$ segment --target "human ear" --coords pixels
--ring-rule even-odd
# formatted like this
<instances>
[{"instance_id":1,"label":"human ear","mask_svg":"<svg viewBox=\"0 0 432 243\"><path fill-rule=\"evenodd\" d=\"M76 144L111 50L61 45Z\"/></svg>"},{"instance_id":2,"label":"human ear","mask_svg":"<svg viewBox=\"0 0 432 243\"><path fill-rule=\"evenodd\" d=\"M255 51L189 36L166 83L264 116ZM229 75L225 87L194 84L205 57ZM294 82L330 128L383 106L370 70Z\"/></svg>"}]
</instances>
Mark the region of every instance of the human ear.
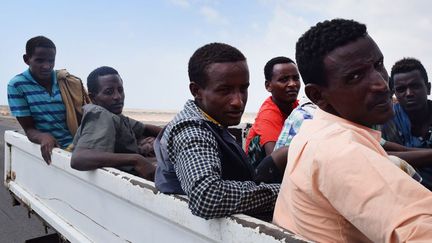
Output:
<instances>
[{"instance_id":1,"label":"human ear","mask_svg":"<svg viewBox=\"0 0 432 243\"><path fill-rule=\"evenodd\" d=\"M426 86L427 88L427 95L430 95L431 91L431 84L429 81Z\"/></svg>"},{"instance_id":2,"label":"human ear","mask_svg":"<svg viewBox=\"0 0 432 243\"><path fill-rule=\"evenodd\" d=\"M23 60L28 66L29 64L29 56L26 54L24 54L23 56Z\"/></svg>"},{"instance_id":3,"label":"human ear","mask_svg":"<svg viewBox=\"0 0 432 243\"><path fill-rule=\"evenodd\" d=\"M268 92L272 92L272 90L271 81L267 80L265 82L265 87Z\"/></svg>"},{"instance_id":4,"label":"human ear","mask_svg":"<svg viewBox=\"0 0 432 243\"><path fill-rule=\"evenodd\" d=\"M191 93L195 99L201 99L201 87L196 83L192 81L191 83L190 81L189 88Z\"/></svg>"},{"instance_id":5,"label":"human ear","mask_svg":"<svg viewBox=\"0 0 432 243\"><path fill-rule=\"evenodd\" d=\"M307 97L315 104L322 109L325 110L325 106L326 108L328 104L325 98L324 90L322 86L315 84L310 84L310 83L305 85L305 92Z\"/></svg>"},{"instance_id":6,"label":"human ear","mask_svg":"<svg viewBox=\"0 0 432 243\"><path fill-rule=\"evenodd\" d=\"M88 92L88 95L90 99L93 104L96 104L95 99L94 100L95 96L92 92Z\"/></svg>"}]
</instances>

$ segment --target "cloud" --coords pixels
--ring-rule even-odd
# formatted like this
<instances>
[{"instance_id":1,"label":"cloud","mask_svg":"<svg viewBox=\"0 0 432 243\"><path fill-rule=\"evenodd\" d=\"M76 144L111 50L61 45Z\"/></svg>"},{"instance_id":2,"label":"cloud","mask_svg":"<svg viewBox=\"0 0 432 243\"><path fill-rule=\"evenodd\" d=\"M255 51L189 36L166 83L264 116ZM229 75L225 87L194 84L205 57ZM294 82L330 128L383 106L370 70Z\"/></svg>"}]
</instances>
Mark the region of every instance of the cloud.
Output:
<instances>
[{"instance_id":1,"label":"cloud","mask_svg":"<svg viewBox=\"0 0 432 243\"><path fill-rule=\"evenodd\" d=\"M327 19L340 18L353 19L366 24L369 33L379 46L385 57L385 64L388 72L397 60L407 56L418 58L423 64L428 72L432 77L432 49L429 45L432 41L432 16L428 13L432 7L432 2L422 0L409 2L398 0L391 1L387 0L362 1L348 0L308 1L284 1L258 0L262 3L266 3L272 7L271 15L265 21L251 24L255 33L245 35L239 43L240 50L244 52L247 57L251 76L250 97L248 103L248 110L254 111L269 94L264 90L262 69L266 62L274 56L283 55L295 59L295 45L299 37L312 26Z\"/></svg>"},{"instance_id":2,"label":"cloud","mask_svg":"<svg viewBox=\"0 0 432 243\"><path fill-rule=\"evenodd\" d=\"M228 19L223 16L215 9L209 6L202 6L199 11L200 14L205 17L206 21L213 24L220 25L226 25L229 23Z\"/></svg>"},{"instance_id":3,"label":"cloud","mask_svg":"<svg viewBox=\"0 0 432 243\"><path fill-rule=\"evenodd\" d=\"M171 3L174 5L184 8L189 8L191 4L190 3L188 0L170 0L170 4Z\"/></svg>"}]
</instances>

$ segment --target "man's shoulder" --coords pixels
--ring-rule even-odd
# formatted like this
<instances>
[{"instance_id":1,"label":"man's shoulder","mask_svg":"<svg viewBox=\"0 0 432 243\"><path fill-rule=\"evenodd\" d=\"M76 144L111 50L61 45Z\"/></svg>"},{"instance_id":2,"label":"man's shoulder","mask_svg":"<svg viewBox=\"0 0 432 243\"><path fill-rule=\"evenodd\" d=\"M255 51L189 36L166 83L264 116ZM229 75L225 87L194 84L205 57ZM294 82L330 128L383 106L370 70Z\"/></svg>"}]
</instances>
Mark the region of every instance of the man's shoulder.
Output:
<instances>
[{"instance_id":1,"label":"man's shoulder","mask_svg":"<svg viewBox=\"0 0 432 243\"><path fill-rule=\"evenodd\" d=\"M172 121L168 123L165 133L170 134L168 133L174 132L178 132L179 130L188 129L188 128L193 129L200 129L201 127L204 129L203 125L204 121L203 119L197 116L193 116L185 115L180 113L176 115L176 116Z\"/></svg>"},{"instance_id":2,"label":"man's shoulder","mask_svg":"<svg viewBox=\"0 0 432 243\"><path fill-rule=\"evenodd\" d=\"M281 113L278 107L274 102L272 98L272 96L271 96L267 98L266 98L264 102L262 104L260 108L259 112L264 111L270 110L273 111Z\"/></svg>"},{"instance_id":3,"label":"man's shoulder","mask_svg":"<svg viewBox=\"0 0 432 243\"><path fill-rule=\"evenodd\" d=\"M311 119L305 120L303 126L298 134L298 139L305 135L304 141L309 144L313 144L314 146L318 146L322 148L324 152L330 155L333 153L328 151L334 151L334 153L338 153L337 151L341 151L350 146L368 146L374 143L378 143L372 135L371 135L369 130L361 130L361 128L354 128L348 124L333 122L334 123L327 122L327 125L323 126L319 126L322 121Z\"/></svg>"},{"instance_id":4,"label":"man's shoulder","mask_svg":"<svg viewBox=\"0 0 432 243\"><path fill-rule=\"evenodd\" d=\"M88 104L83 106L84 113L84 117L95 117L98 119L111 119L115 121L120 119L121 118L117 115L98 105L92 104Z\"/></svg>"},{"instance_id":5,"label":"man's shoulder","mask_svg":"<svg viewBox=\"0 0 432 243\"><path fill-rule=\"evenodd\" d=\"M267 98L260 108L257 114L257 118L255 122L259 122L263 119L269 119L274 120L272 119L281 118L282 120L283 114L277 106L272 100L270 96L269 98Z\"/></svg>"},{"instance_id":6,"label":"man's shoulder","mask_svg":"<svg viewBox=\"0 0 432 243\"><path fill-rule=\"evenodd\" d=\"M25 82L29 82L29 80L25 77L24 73L21 73L16 75L9 81L8 85L11 86L15 87L21 83Z\"/></svg>"}]
</instances>

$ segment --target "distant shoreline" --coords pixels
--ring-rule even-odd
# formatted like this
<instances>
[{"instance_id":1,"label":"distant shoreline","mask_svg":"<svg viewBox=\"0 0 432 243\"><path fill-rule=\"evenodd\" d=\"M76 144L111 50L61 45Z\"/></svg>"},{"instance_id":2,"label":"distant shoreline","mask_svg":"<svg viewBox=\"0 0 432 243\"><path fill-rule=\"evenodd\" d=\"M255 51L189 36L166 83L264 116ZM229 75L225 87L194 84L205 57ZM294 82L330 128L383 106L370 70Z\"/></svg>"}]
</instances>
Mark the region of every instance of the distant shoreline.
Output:
<instances>
[{"instance_id":1,"label":"distant shoreline","mask_svg":"<svg viewBox=\"0 0 432 243\"><path fill-rule=\"evenodd\" d=\"M136 120L146 123L157 125L164 125L171 121L177 113L176 111L166 111L139 109L134 109L136 108L131 109L125 108L123 114ZM0 116L4 118L9 119L16 120L10 114L9 106L5 105L0 105ZM247 112L243 114L241 123L253 123L256 115L256 113L247 113Z\"/></svg>"}]
</instances>

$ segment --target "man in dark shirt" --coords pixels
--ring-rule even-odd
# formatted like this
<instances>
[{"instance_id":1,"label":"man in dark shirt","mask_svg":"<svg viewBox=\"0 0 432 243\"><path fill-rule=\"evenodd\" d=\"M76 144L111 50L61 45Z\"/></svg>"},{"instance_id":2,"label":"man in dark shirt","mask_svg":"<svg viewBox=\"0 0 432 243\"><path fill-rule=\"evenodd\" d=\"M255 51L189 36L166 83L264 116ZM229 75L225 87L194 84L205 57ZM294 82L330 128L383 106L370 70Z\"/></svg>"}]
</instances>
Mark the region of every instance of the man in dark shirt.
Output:
<instances>
[{"instance_id":1,"label":"man in dark shirt","mask_svg":"<svg viewBox=\"0 0 432 243\"><path fill-rule=\"evenodd\" d=\"M71 167L80 170L91 170L103 167L114 167L153 181L154 176L155 166L151 158L145 157L138 153L139 151L137 140L143 137L151 136L156 137L162 128L156 126L144 124L121 114L123 109L125 95L123 88L123 82L120 76L116 70L110 67L100 67L91 72L87 79L87 84L90 97L93 103L88 105L84 106L84 113L81 125L78 129L73 143L74 149L71 160Z\"/></svg>"},{"instance_id":2,"label":"man in dark shirt","mask_svg":"<svg viewBox=\"0 0 432 243\"><path fill-rule=\"evenodd\" d=\"M430 93L431 85L428 81L427 72L419 60L412 58L405 58L396 62L392 68L390 79L390 84L398 101L393 107L396 115L382 127L383 139L412 148L430 148L422 151L425 155L422 160L418 160L411 164L418 170L423 179L422 184L432 190L432 168L431 164L432 160L432 133L432 102L427 97Z\"/></svg>"},{"instance_id":3,"label":"man in dark shirt","mask_svg":"<svg viewBox=\"0 0 432 243\"><path fill-rule=\"evenodd\" d=\"M189 198L189 207L193 214L207 219L226 216L237 213L259 214L272 211L279 189L279 184L259 184L254 182L255 172L247 159L246 154L228 131L227 127L239 124L246 104L249 84L249 73L246 59L242 53L234 47L220 43L211 43L200 48L190 57L188 70L190 80L189 89L195 100L188 100L183 109L167 126L155 142L155 150L158 161L155 183L157 188L164 193L186 194Z\"/></svg>"}]
</instances>

